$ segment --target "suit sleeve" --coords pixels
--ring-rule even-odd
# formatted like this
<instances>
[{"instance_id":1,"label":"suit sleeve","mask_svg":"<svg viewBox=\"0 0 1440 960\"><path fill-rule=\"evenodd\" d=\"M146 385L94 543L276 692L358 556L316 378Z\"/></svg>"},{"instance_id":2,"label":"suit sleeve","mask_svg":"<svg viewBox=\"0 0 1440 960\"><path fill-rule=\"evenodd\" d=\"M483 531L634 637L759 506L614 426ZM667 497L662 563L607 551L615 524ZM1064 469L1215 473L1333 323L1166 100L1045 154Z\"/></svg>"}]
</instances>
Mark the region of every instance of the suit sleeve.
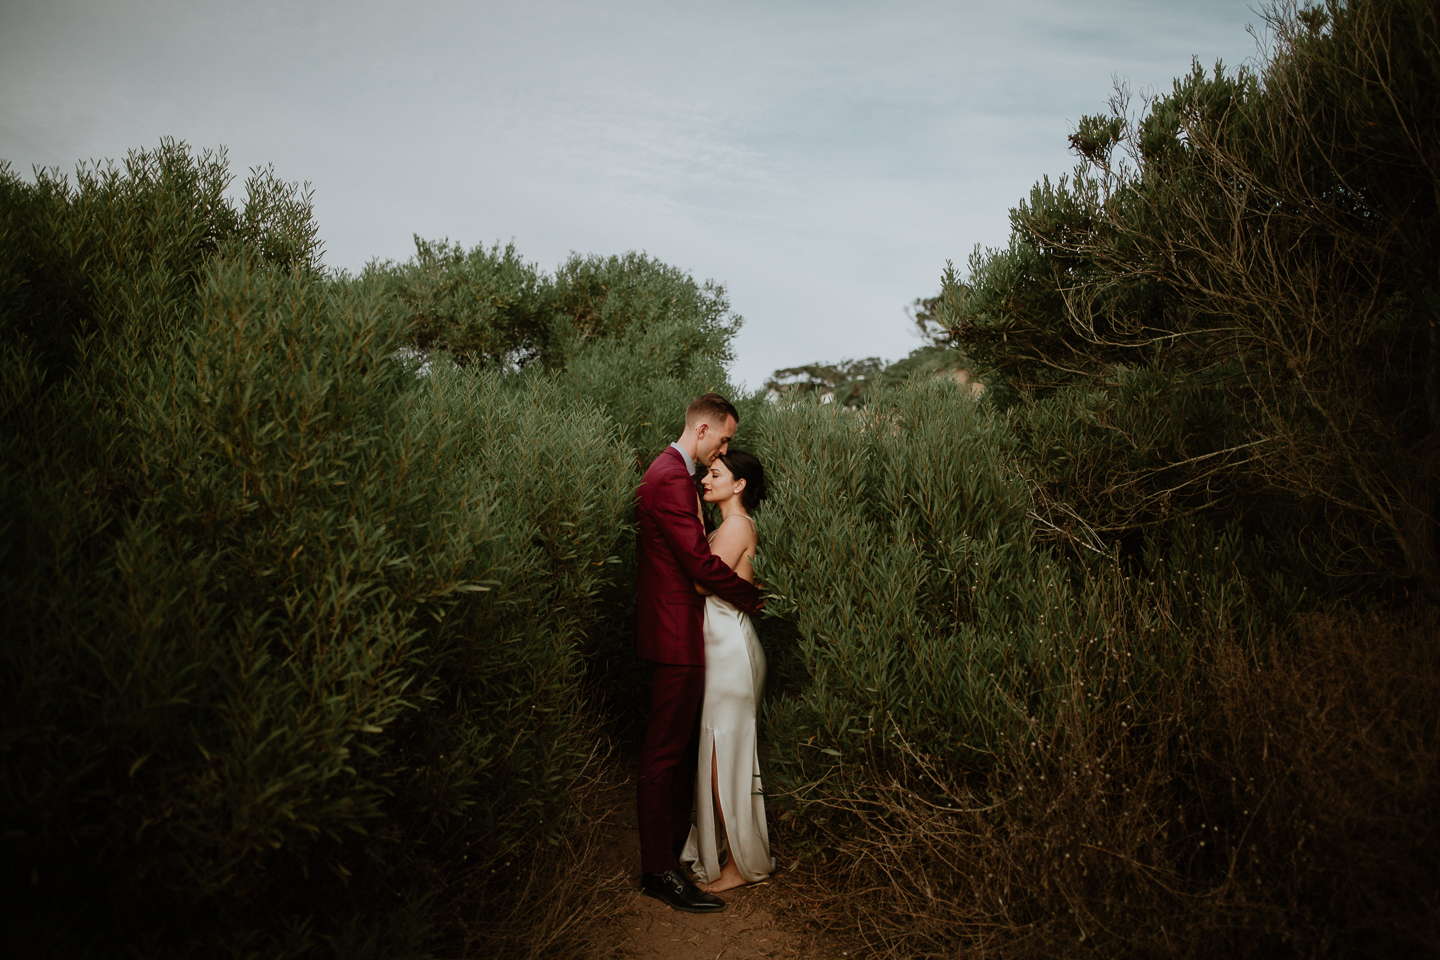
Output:
<instances>
[{"instance_id":1,"label":"suit sleeve","mask_svg":"<svg viewBox=\"0 0 1440 960\"><path fill-rule=\"evenodd\" d=\"M688 479L665 478L656 488L652 506L658 526L668 545L690 579L747 613L755 613L759 600L759 590L739 576L717 556L712 554L705 539L704 529L696 510L694 486Z\"/></svg>"}]
</instances>

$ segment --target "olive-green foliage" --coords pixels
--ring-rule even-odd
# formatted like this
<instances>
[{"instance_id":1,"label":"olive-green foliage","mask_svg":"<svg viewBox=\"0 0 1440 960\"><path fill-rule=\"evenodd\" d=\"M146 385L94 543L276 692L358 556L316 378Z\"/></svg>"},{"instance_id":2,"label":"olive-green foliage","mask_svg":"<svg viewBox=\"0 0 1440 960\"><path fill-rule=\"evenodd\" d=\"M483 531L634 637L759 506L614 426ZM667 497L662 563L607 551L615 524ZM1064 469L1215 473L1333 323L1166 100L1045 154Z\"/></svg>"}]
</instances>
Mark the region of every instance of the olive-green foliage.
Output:
<instances>
[{"instance_id":1,"label":"olive-green foliage","mask_svg":"<svg viewBox=\"0 0 1440 960\"><path fill-rule=\"evenodd\" d=\"M415 446L434 485L428 496L451 510L466 510L472 537L489 530L486 548L504 558L487 593L448 613L436 627L440 697L455 700L429 723L430 754L453 760L464 751L474 757L476 775L468 783L453 783L455 763L438 763L426 774L441 793L421 803L421 810L456 810L477 804L466 816L470 837L492 844L558 839L565 823L557 805L583 754L577 733L588 728L577 693L583 655L600 592L612 582L633 492L627 468L630 458L597 406L572 399L547 380L514 385L495 374L439 369L417 394Z\"/></svg>"},{"instance_id":2,"label":"olive-green foliage","mask_svg":"<svg viewBox=\"0 0 1440 960\"><path fill-rule=\"evenodd\" d=\"M874 391L864 411L814 403L782 404L766 422L761 450L771 497L759 516L762 539L756 573L772 593L765 612L793 623L807 681L794 696L768 705L771 734L783 743L776 756L787 786L821 779L826 769L881 750L892 735L922 737L960 758L988 754L1023 730L1033 709L1027 692L1049 631L1042 618L1068 599L1068 585L1053 564L1029 546L1028 494L1008 462L1011 442L1002 419L947 381L918 380L890 391Z\"/></svg>"},{"instance_id":3,"label":"olive-green foliage","mask_svg":"<svg viewBox=\"0 0 1440 960\"><path fill-rule=\"evenodd\" d=\"M975 379L970 375L975 365L959 351L932 344L915 349L908 356L887 365L878 373L878 380L885 385L899 384L912 377L954 376L961 371L966 371L967 380Z\"/></svg>"},{"instance_id":4,"label":"olive-green foliage","mask_svg":"<svg viewBox=\"0 0 1440 960\"><path fill-rule=\"evenodd\" d=\"M713 364L707 373L723 375L721 366L733 358L729 343L742 321L732 314L723 287L710 282L699 284L685 272L637 252L612 257L572 255L551 275L523 261L512 243L464 250L461 246L416 238L417 255L405 264L371 263L361 276L381 279L411 313L408 341L419 351L463 365L498 366L513 370L534 364L550 371L564 370L601 342L623 349L633 377L638 363L651 377L683 377L702 358Z\"/></svg>"},{"instance_id":5,"label":"olive-green foliage","mask_svg":"<svg viewBox=\"0 0 1440 960\"><path fill-rule=\"evenodd\" d=\"M582 256L574 254L554 272L551 297L562 324L560 335L566 342L568 359L576 341L630 338L668 324L684 324L691 332L685 350L676 357L654 357L657 372L678 373L691 356L704 355L724 364L733 358L729 342L743 321L732 313L723 287L710 281L700 285L680 269L663 264L643 254L631 252L622 256Z\"/></svg>"},{"instance_id":6,"label":"olive-green foliage","mask_svg":"<svg viewBox=\"0 0 1440 960\"><path fill-rule=\"evenodd\" d=\"M1136 532L1184 512L1289 539L1295 530L1321 531L1320 540L1293 564L1440 597L1440 342L1435 333L1440 280L1436 272L1440 193L1434 145L1440 138L1440 14L1424 0L1336 0L1304 10L1280 3L1266 13L1276 41L1256 69L1192 71L1135 117L1120 94L1108 115L1085 118L1071 141L1082 162L1072 178L1040 183L1012 213L1012 239L1005 249L977 252L964 283L949 271L932 314L949 329L954 344L986 366L986 382L1009 381L1023 407L1069 387L1108 394L1113 423L1092 406L1094 432L1116 434L1084 457L1093 480L1056 498L1092 528ZM1041 506L1048 522L1063 528L1064 510ZM1041 452L1053 443L1036 425L1032 441ZM1155 388L1137 393L1126 388L1139 378Z\"/></svg>"},{"instance_id":7,"label":"olive-green foliage","mask_svg":"<svg viewBox=\"0 0 1440 960\"><path fill-rule=\"evenodd\" d=\"M464 249L417 240L417 255L406 264L373 264L355 283L379 281L405 305L410 321L405 341L417 360L423 357L435 370L449 365L506 372L515 383L549 383L579 407L595 403L613 425L629 462L622 481L632 489L651 460L683 431L685 408L694 397L713 390L732 396L724 366L732 357L730 344L742 320L731 311L723 286L698 283L685 272L638 253L607 257L572 255L550 275L523 261L512 245ZM645 701L646 674L633 656L633 539L624 525L616 551L616 577L599 598L588 632L589 689L614 719L634 722Z\"/></svg>"},{"instance_id":8,"label":"olive-green foliage","mask_svg":"<svg viewBox=\"0 0 1440 960\"><path fill-rule=\"evenodd\" d=\"M426 241L416 236L416 255L405 264L369 263L362 275L367 278L381 278L411 313L407 339L421 352L441 351L456 364L521 366L545 357L551 314L536 266L523 262L512 244L487 248L480 244L467 253L459 244Z\"/></svg>"},{"instance_id":9,"label":"olive-green foliage","mask_svg":"<svg viewBox=\"0 0 1440 960\"><path fill-rule=\"evenodd\" d=\"M793 399L813 394L829 397L829 402L855 407L862 406L866 398L866 387L874 382L887 367L878 356L860 359L848 359L833 363L819 362L797 367L776 370L764 384L764 388L782 398Z\"/></svg>"},{"instance_id":10,"label":"olive-green foliage","mask_svg":"<svg viewBox=\"0 0 1440 960\"><path fill-rule=\"evenodd\" d=\"M226 942L235 953L310 953L330 935L387 956L413 952L427 933L425 858L478 867L522 843L559 838L568 816L565 789L587 753L578 694L587 617L608 577L630 495L623 468L631 459L600 410L542 381L516 386L498 373L444 370L419 378L403 352L409 319L376 277L334 283L320 275L307 197L261 173L242 207L225 200L225 160L168 142L110 169L81 168L74 181L42 171L34 183L0 174L0 415L3 419L0 564L7 629L0 661L0 784L7 879L22 878L34 939L60 952L163 952ZM94 929L94 944L54 942L57 929ZM377 911L364 898L392 889Z\"/></svg>"},{"instance_id":11,"label":"olive-green foliage","mask_svg":"<svg viewBox=\"0 0 1440 960\"><path fill-rule=\"evenodd\" d=\"M955 762L937 741L896 737L886 753L837 766L795 796L781 797L782 853L795 868L794 881L818 893L812 916L849 940L851 955L913 957L977 955L1024 958L1075 955L1130 957L1418 956L1428 954L1438 932L1433 900L1440 834L1435 825L1439 747L1431 733L1439 676L1433 611L1413 621L1375 616L1309 619L1282 643L1262 644L1244 623L1232 623L1227 610L1248 605L1241 578L1224 570L1237 545L1232 537L1195 537L1172 557L1176 569L1151 581L1112 574L1085 580L1086 604L1106 609L1100 635L1061 635L1069 667L1053 671L1055 712L1033 724L1025 749L1004 750L987 769ZM1177 642L1190 656L1161 672L1143 661Z\"/></svg>"},{"instance_id":12,"label":"olive-green foliage","mask_svg":"<svg viewBox=\"0 0 1440 960\"><path fill-rule=\"evenodd\" d=\"M950 380L927 378L873 393L862 412L813 403L781 405L764 423L762 446L771 498L759 513L762 539L756 571L771 593L765 613L789 625L795 649L771 651L782 661L797 657L802 678L767 704L778 786L814 801L866 787L865 763L894 760L895 740L917 743L944 762L979 769L1053 735L1062 708L1074 710L1066 677L1100 653L1083 639L1112 636L1124 626L1117 619L1137 615L1096 587L1126 568L1103 553L1087 563L1066 563L1035 539L1030 490L1017 469L1014 439L1003 415ZM1177 601L1140 614L1127 687L1092 687L1084 703L1109 710L1114 696L1132 697L1135 683L1166 690L1190 668L1191 632L1254 633L1268 622L1261 599L1293 603L1295 591L1278 573L1262 569L1263 544L1242 543L1237 530L1175 524L1149 538L1135 568L1162 578Z\"/></svg>"},{"instance_id":13,"label":"olive-green foliage","mask_svg":"<svg viewBox=\"0 0 1440 960\"><path fill-rule=\"evenodd\" d=\"M760 425L771 498L758 512L761 541L755 569L771 593L760 624L772 666L764 725L773 747L764 769L782 859L818 891L817 915L866 956L949 956L965 950L1001 956L1056 956L1080 941L1109 956L1267 955L1313 918L1314 860L1286 841L1273 844L1251 830L1257 807L1290 773L1253 778L1249 762L1228 754L1230 737L1251 741L1251 733L1216 716L1246 703L1224 672L1238 664L1256 672L1275 654L1276 624L1289 624L1304 595L1265 541L1227 527L1174 518L1145 532L1133 556L1092 551L1070 556L1037 538L1033 495L1008 417L949 379L919 378L873 392L861 411L814 403L781 404ZM1326 842L1362 844L1369 816L1388 817L1376 835L1389 839L1418 828L1430 805L1417 801L1395 816L1366 794L1366 808L1327 819L1336 831ZM1424 854L1405 857L1406 876L1428 873ZM1321 936L1352 924L1375 929L1352 910ZM1414 926L1416 897L1392 914ZM1230 931L1244 929L1257 940L1237 948ZM1259 886L1304 875L1292 890ZM1393 934L1405 943L1424 933L1422 925ZM1375 763L1412 762L1401 749ZM1433 750L1417 749L1428 778ZM1329 786L1342 779L1315 772Z\"/></svg>"},{"instance_id":14,"label":"olive-green foliage","mask_svg":"<svg viewBox=\"0 0 1440 960\"><path fill-rule=\"evenodd\" d=\"M371 263L361 278L379 279L405 306L411 316L406 342L434 362L556 373L576 397L599 402L644 464L682 431L684 408L694 397L711 390L730 392L724 365L733 359L730 343L743 321L731 309L723 287L712 282L701 284L681 270L634 251L621 256L572 255L551 275L522 260L513 245L464 248L417 239L417 255L405 264Z\"/></svg>"},{"instance_id":15,"label":"olive-green foliage","mask_svg":"<svg viewBox=\"0 0 1440 960\"><path fill-rule=\"evenodd\" d=\"M637 467L643 470L656 455L683 432L686 406L697 397L712 390L733 396L723 364L727 357L729 335L721 338L687 321L672 321L646 327L623 338L597 340L577 345L559 381L574 395L600 404L620 431L627 446L635 453Z\"/></svg>"}]
</instances>

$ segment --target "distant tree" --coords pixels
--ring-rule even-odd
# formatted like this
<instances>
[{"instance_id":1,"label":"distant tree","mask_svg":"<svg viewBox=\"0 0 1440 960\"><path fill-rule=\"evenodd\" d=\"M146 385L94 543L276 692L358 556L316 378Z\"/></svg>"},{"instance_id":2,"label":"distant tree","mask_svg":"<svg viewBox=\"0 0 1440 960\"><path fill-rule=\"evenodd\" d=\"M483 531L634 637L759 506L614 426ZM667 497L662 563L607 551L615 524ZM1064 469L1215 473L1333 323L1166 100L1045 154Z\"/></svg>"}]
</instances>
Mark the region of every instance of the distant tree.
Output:
<instances>
[{"instance_id":1,"label":"distant tree","mask_svg":"<svg viewBox=\"0 0 1440 960\"><path fill-rule=\"evenodd\" d=\"M857 406L863 403L867 387L884 371L886 364L879 356L860 359L849 359L830 364L819 362L797 367L776 370L764 387L782 397L793 398L815 394L845 406Z\"/></svg>"},{"instance_id":2,"label":"distant tree","mask_svg":"<svg viewBox=\"0 0 1440 960\"><path fill-rule=\"evenodd\" d=\"M905 311L915 325L919 336L930 346L944 346L951 340L951 333L937 312L941 302L941 295L926 298L916 298Z\"/></svg>"},{"instance_id":3,"label":"distant tree","mask_svg":"<svg viewBox=\"0 0 1440 960\"><path fill-rule=\"evenodd\" d=\"M970 389L973 395L978 396L987 388L975 375L973 363L959 350L937 342L913 350L908 356L888 365L879 376L878 381L885 386L898 384L917 376L949 378Z\"/></svg>"}]
</instances>

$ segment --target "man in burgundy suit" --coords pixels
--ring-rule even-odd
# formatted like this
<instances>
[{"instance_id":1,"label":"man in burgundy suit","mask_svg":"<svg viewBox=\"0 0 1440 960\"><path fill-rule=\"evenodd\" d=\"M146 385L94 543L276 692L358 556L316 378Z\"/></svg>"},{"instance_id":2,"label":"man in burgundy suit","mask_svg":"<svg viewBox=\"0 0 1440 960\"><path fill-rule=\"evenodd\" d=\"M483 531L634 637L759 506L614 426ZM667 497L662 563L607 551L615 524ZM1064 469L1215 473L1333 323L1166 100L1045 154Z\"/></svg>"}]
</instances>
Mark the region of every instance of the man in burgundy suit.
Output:
<instances>
[{"instance_id":1,"label":"man in burgundy suit","mask_svg":"<svg viewBox=\"0 0 1440 960\"><path fill-rule=\"evenodd\" d=\"M642 891L678 910L701 913L721 911L724 902L698 889L680 867L678 857L690 830L698 757L699 723L704 691L704 597L696 591L696 583L748 613L755 614L761 603L756 587L742 578L710 551L705 534L694 476L726 451L738 425L738 412L725 398L711 392L689 404L683 435L656 458L645 474L636 499L638 586L636 625L637 653L652 663L652 697L649 724L640 759L637 788L642 865Z\"/></svg>"}]
</instances>

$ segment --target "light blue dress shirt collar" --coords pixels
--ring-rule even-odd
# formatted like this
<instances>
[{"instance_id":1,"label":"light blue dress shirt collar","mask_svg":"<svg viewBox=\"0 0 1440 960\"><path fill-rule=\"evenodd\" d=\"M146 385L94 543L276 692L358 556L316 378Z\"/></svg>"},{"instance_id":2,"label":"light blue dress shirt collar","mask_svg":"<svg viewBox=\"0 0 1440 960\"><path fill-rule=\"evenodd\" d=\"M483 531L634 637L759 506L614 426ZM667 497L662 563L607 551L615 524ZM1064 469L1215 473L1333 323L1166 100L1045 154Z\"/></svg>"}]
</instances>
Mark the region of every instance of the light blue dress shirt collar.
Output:
<instances>
[{"instance_id":1,"label":"light blue dress shirt collar","mask_svg":"<svg viewBox=\"0 0 1440 960\"><path fill-rule=\"evenodd\" d=\"M686 465L687 471L693 478L696 468L696 464L694 460L683 447L673 441L670 446L679 451Z\"/></svg>"}]
</instances>

